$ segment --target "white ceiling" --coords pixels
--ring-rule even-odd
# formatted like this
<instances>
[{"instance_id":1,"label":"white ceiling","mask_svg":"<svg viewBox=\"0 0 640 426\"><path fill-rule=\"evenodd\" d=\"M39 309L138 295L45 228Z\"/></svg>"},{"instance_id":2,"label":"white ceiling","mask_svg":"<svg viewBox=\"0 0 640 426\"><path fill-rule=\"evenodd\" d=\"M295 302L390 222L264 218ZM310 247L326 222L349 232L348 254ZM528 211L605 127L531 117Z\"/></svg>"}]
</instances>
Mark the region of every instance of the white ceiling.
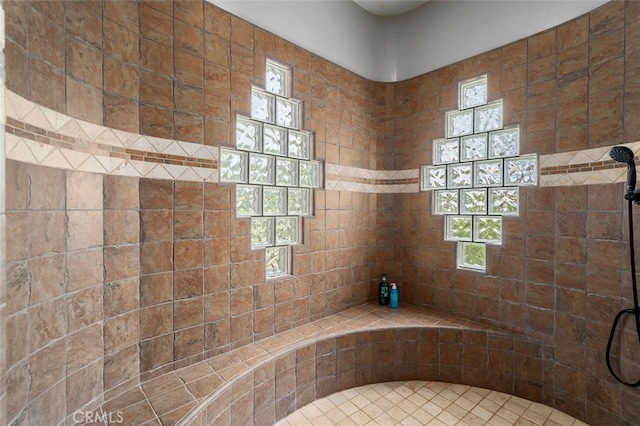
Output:
<instances>
[{"instance_id":1,"label":"white ceiling","mask_svg":"<svg viewBox=\"0 0 640 426\"><path fill-rule=\"evenodd\" d=\"M394 16L406 13L426 3L426 1L400 0L352 0L358 5L372 14L380 16Z\"/></svg>"},{"instance_id":2,"label":"white ceiling","mask_svg":"<svg viewBox=\"0 0 640 426\"><path fill-rule=\"evenodd\" d=\"M521 39L558 25L590 11L604 4L609 0L431 0L406 12L396 9L391 16L379 16L390 11L374 9L377 14L370 13L351 0L208 0L219 7L334 63L370 80L386 82L400 81L414 77ZM369 8L383 7L383 3L408 3L400 0L386 0L376 6L377 0L357 0Z\"/></svg>"}]
</instances>

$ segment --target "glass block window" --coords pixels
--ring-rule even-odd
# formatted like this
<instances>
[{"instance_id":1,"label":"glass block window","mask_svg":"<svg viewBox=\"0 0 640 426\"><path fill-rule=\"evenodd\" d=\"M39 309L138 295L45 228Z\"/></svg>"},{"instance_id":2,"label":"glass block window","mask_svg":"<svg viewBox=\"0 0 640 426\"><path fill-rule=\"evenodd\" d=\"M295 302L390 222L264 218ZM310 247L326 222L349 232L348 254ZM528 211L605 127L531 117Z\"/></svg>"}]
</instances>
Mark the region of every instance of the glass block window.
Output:
<instances>
[{"instance_id":1,"label":"glass block window","mask_svg":"<svg viewBox=\"0 0 640 426\"><path fill-rule=\"evenodd\" d=\"M432 213L445 216L445 240L457 242L457 268L486 272L486 244L501 244L503 239L503 216L517 216L519 212L519 186L538 185L538 157L534 154L520 156L520 131L518 126L503 128L503 100L489 102L488 91L488 79L485 75L461 82L458 87L458 110L447 112L445 118L445 138L433 139L433 164L422 166L420 176L420 189L426 191L432 191Z\"/></svg>"},{"instance_id":2,"label":"glass block window","mask_svg":"<svg viewBox=\"0 0 640 426\"><path fill-rule=\"evenodd\" d=\"M251 249L265 249L265 273L268 278L291 274L291 245L303 243L302 217L312 215L313 190L322 186L322 162L313 160L313 133L302 129L302 101L290 98L293 78L291 69L267 58L266 64L265 87L252 86L251 91L251 105L249 117L237 114L235 129L236 149L220 148L220 182L236 184L236 216L250 218Z\"/></svg>"}]
</instances>

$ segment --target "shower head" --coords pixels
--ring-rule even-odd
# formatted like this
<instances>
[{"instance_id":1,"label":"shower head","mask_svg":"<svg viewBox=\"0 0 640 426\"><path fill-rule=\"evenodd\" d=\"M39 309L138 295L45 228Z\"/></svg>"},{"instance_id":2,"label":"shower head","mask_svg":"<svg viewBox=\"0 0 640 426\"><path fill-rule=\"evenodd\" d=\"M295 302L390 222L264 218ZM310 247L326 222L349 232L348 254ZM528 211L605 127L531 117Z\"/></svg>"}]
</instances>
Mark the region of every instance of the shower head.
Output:
<instances>
[{"instance_id":1,"label":"shower head","mask_svg":"<svg viewBox=\"0 0 640 426\"><path fill-rule=\"evenodd\" d=\"M634 160L634 154L632 150L627 147L623 146L615 146L611 149L609 154L611 158L617 162L632 163Z\"/></svg>"},{"instance_id":2,"label":"shower head","mask_svg":"<svg viewBox=\"0 0 640 426\"><path fill-rule=\"evenodd\" d=\"M609 154L611 158L617 162L622 162L627 163L628 167L627 170L626 194L625 198L630 199L629 196L633 197L633 192L635 191L636 179L636 175L634 158L634 154L632 150L627 147L623 146L615 146L611 149Z\"/></svg>"}]
</instances>

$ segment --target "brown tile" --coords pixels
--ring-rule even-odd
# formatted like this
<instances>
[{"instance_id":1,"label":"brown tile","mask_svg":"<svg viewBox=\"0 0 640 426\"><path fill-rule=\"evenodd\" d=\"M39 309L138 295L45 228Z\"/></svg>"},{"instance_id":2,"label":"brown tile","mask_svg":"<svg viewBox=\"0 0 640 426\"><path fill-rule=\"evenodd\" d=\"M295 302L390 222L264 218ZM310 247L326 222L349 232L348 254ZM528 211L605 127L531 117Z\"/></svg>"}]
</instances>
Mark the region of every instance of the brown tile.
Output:
<instances>
[{"instance_id":1,"label":"brown tile","mask_svg":"<svg viewBox=\"0 0 640 426\"><path fill-rule=\"evenodd\" d=\"M593 38L590 43L590 66L594 66L621 57L624 53L624 31L620 29L615 31L609 32Z\"/></svg>"},{"instance_id":2,"label":"brown tile","mask_svg":"<svg viewBox=\"0 0 640 426\"><path fill-rule=\"evenodd\" d=\"M124 408L121 412L122 419L125 424L149 425L154 423L147 423L150 421L155 421L156 415L147 400L144 400Z\"/></svg>"},{"instance_id":3,"label":"brown tile","mask_svg":"<svg viewBox=\"0 0 640 426\"><path fill-rule=\"evenodd\" d=\"M138 65L138 28L130 29L115 23L107 19L103 21L103 29L104 33L103 44L105 53L114 57L119 60L132 64Z\"/></svg>"},{"instance_id":4,"label":"brown tile","mask_svg":"<svg viewBox=\"0 0 640 426\"><path fill-rule=\"evenodd\" d=\"M204 312L203 309L203 300L202 296L197 298L178 300L174 302L174 330L177 330L197 325L203 323Z\"/></svg>"},{"instance_id":5,"label":"brown tile","mask_svg":"<svg viewBox=\"0 0 640 426\"><path fill-rule=\"evenodd\" d=\"M140 338L145 339L151 337L159 336L173 331L173 304L167 302L166 304L158 305L145 308L140 310Z\"/></svg>"},{"instance_id":6,"label":"brown tile","mask_svg":"<svg viewBox=\"0 0 640 426\"><path fill-rule=\"evenodd\" d=\"M202 58L179 50L174 50L174 67L176 79L182 82L190 84L197 87L203 87L204 62Z\"/></svg>"},{"instance_id":7,"label":"brown tile","mask_svg":"<svg viewBox=\"0 0 640 426\"><path fill-rule=\"evenodd\" d=\"M95 286L72 293L67 294L66 303L66 310L68 326L68 332L73 332L88 326L102 320L104 316L103 311L103 294L101 286Z\"/></svg>"},{"instance_id":8,"label":"brown tile","mask_svg":"<svg viewBox=\"0 0 640 426\"><path fill-rule=\"evenodd\" d=\"M164 76L171 77L173 74L173 51L172 46L168 46L144 37L140 39L140 64L141 68L151 71Z\"/></svg>"},{"instance_id":9,"label":"brown tile","mask_svg":"<svg viewBox=\"0 0 640 426\"><path fill-rule=\"evenodd\" d=\"M65 376L65 363L58 361L65 358L65 339L60 339L55 342L34 353L30 357L30 368L29 368L31 379L30 391L29 395L31 400L35 399Z\"/></svg>"},{"instance_id":10,"label":"brown tile","mask_svg":"<svg viewBox=\"0 0 640 426\"><path fill-rule=\"evenodd\" d=\"M139 277L133 277L104 284L104 318L108 318L139 309Z\"/></svg>"},{"instance_id":11,"label":"brown tile","mask_svg":"<svg viewBox=\"0 0 640 426\"><path fill-rule=\"evenodd\" d=\"M220 265L216 266L206 266L204 269L205 279L204 277L205 295L215 293L222 291L228 291L230 287L229 282L229 265Z\"/></svg>"},{"instance_id":12,"label":"brown tile","mask_svg":"<svg viewBox=\"0 0 640 426\"><path fill-rule=\"evenodd\" d=\"M175 332L174 355L174 359L177 360L183 359L194 355L201 354L204 348L204 327L200 324L199 326L183 329Z\"/></svg>"},{"instance_id":13,"label":"brown tile","mask_svg":"<svg viewBox=\"0 0 640 426\"><path fill-rule=\"evenodd\" d=\"M51 388L47 390L40 396L32 401L28 409L28 417L30 422L44 424L51 422L58 424L64 420L65 416L65 403L64 399L65 391L65 386L64 381L60 381Z\"/></svg>"},{"instance_id":14,"label":"brown tile","mask_svg":"<svg viewBox=\"0 0 640 426\"><path fill-rule=\"evenodd\" d=\"M65 203L66 175L64 170L55 169L47 167L34 165L26 165L29 178L29 195L28 206L29 210L61 210L65 208Z\"/></svg>"},{"instance_id":15,"label":"brown tile","mask_svg":"<svg viewBox=\"0 0 640 426\"><path fill-rule=\"evenodd\" d=\"M190 393L198 399L204 398L210 395L220 387L224 382L220 377L220 376L214 373L214 374L207 375L193 381L188 382L186 385Z\"/></svg>"},{"instance_id":16,"label":"brown tile","mask_svg":"<svg viewBox=\"0 0 640 426\"><path fill-rule=\"evenodd\" d=\"M139 337L139 311L133 311L123 315L105 320L104 331L104 351L105 355L112 354L137 342Z\"/></svg>"},{"instance_id":17,"label":"brown tile","mask_svg":"<svg viewBox=\"0 0 640 426\"><path fill-rule=\"evenodd\" d=\"M192 269L179 271L174 271L174 299L185 299L203 295L203 270L200 268L196 269Z\"/></svg>"},{"instance_id":18,"label":"brown tile","mask_svg":"<svg viewBox=\"0 0 640 426\"><path fill-rule=\"evenodd\" d=\"M99 247L91 249L67 253L66 258L67 292L75 291L80 289L102 284L103 280L103 249Z\"/></svg>"},{"instance_id":19,"label":"brown tile","mask_svg":"<svg viewBox=\"0 0 640 426\"><path fill-rule=\"evenodd\" d=\"M115 387L132 379L138 379L140 372L140 352L137 344L120 350L111 355L104 355L104 387L106 391Z\"/></svg>"},{"instance_id":20,"label":"brown tile","mask_svg":"<svg viewBox=\"0 0 640 426\"><path fill-rule=\"evenodd\" d=\"M547 299L549 295L545 292L550 289L546 288L538 289L535 283L546 284L554 284L554 264L551 262L532 259L527 259L526 264L526 269L527 279L532 282L531 289L537 289L533 291L537 296L530 295L538 302L541 304L543 299L546 303L543 307L553 308L553 304ZM542 295L538 294L538 290L543 290L546 294ZM527 298L528 303L530 302L528 293ZM527 287L527 291L529 291L530 287ZM542 296L542 300L537 298ZM535 306L539 306L534 302Z\"/></svg>"},{"instance_id":21,"label":"brown tile","mask_svg":"<svg viewBox=\"0 0 640 426\"><path fill-rule=\"evenodd\" d=\"M188 239L203 237L203 225L202 221L203 213L202 211L182 211L176 210L174 213L175 222L174 223L174 239Z\"/></svg>"},{"instance_id":22,"label":"brown tile","mask_svg":"<svg viewBox=\"0 0 640 426\"><path fill-rule=\"evenodd\" d=\"M141 38L148 38L162 44L172 47L173 21L172 16L163 13L153 7L153 2L148 4L140 4L139 10L140 28Z\"/></svg>"},{"instance_id":23,"label":"brown tile","mask_svg":"<svg viewBox=\"0 0 640 426\"><path fill-rule=\"evenodd\" d=\"M138 99L140 84L139 71L136 65L131 65L123 60L108 55L104 55L104 88L105 90L129 99Z\"/></svg>"},{"instance_id":24,"label":"brown tile","mask_svg":"<svg viewBox=\"0 0 640 426\"><path fill-rule=\"evenodd\" d=\"M9 1L5 6L6 14L7 18L6 29L7 38L15 41L22 46L26 46L27 40L27 9L25 3L17 1Z\"/></svg>"},{"instance_id":25,"label":"brown tile","mask_svg":"<svg viewBox=\"0 0 640 426\"><path fill-rule=\"evenodd\" d=\"M91 45L83 42L73 37L66 37L66 68L68 73L74 77L96 87L102 87L102 51Z\"/></svg>"},{"instance_id":26,"label":"brown tile","mask_svg":"<svg viewBox=\"0 0 640 426\"><path fill-rule=\"evenodd\" d=\"M173 212L170 210L142 210L140 213L140 239L145 242L154 241L171 241L173 238L173 231L172 227L173 217Z\"/></svg>"},{"instance_id":27,"label":"brown tile","mask_svg":"<svg viewBox=\"0 0 640 426\"><path fill-rule=\"evenodd\" d=\"M26 51L21 47L7 38L4 50L6 72L5 83L8 89L21 96L28 96L28 78L27 67L28 61Z\"/></svg>"},{"instance_id":28,"label":"brown tile","mask_svg":"<svg viewBox=\"0 0 640 426\"><path fill-rule=\"evenodd\" d=\"M104 265L105 281L110 282L132 277L137 277L143 269L142 263L142 259L143 250L140 250L138 245L130 245L126 246L112 246L104 248Z\"/></svg>"},{"instance_id":29,"label":"brown tile","mask_svg":"<svg viewBox=\"0 0 640 426\"><path fill-rule=\"evenodd\" d=\"M251 311L250 313L242 314L231 318L230 329L230 333L231 343L240 346L247 344L251 342L253 329L252 328L253 314Z\"/></svg>"},{"instance_id":30,"label":"brown tile","mask_svg":"<svg viewBox=\"0 0 640 426\"><path fill-rule=\"evenodd\" d=\"M92 85L68 76L66 80L66 92L67 114L75 118L101 125L103 124L103 94L102 87L97 87Z\"/></svg>"},{"instance_id":31,"label":"brown tile","mask_svg":"<svg viewBox=\"0 0 640 426\"><path fill-rule=\"evenodd\" d=\"M5 207L6 211L19 211L26 210L29 202L29 185L28 166L27 164L11 160L6 160L5 171L5 188L6 192L5 199Z\"/></svg>"},{"instance_id":32,"label":"brown tile","mask_svg":"<svg viewBox=\"0 0 640 426\"><path fill-rule=\"evenodd\" d=\"M202 28L178 21L174 21L174 31L175 35L174 42L174 49L197 56L202 57L204 54L203 39L203 33Z\"/></svg>"},{"instance_id":33,"label":"brown tile","mask_svg":"<svg viewBox=\"0 0 640 426\"><path fill-rule=\"evenodd\" d=\"M230 295L227 291L216 293L205 296L204 308L205 312L205 322L207 323L229 317L230 313Z\"/></svg>"},{"instance_id":34,"label":"brown tile","mask_svg":"<svg viewBox=\"0 0 640 426\"><path fill-rule=\"evenodd\" d=\"M625 77L625 70L622 59L616 59L601 64L592 68L590 71L589 80L589 94L593 94L621 87L624 83Z\"/></svg>"},{"instance_id":35,"label":"brown tile","mask_svg":"<svg viewBox=\"0 0 640 426\"><path fill-rule=\"evenodd\" d=\"M231 311L231 315L236 315L252 311L253 307L253 289L250 287L245 287L243 288L231 290L230 297Z\"/></svg>"},{"instance_id":36,"label":"brown tile","mask_svg":"<svg viewBox=\"0 0 640 426\"><path fill-rule=\"evenodd\" d=\"M65 38L62 28L51 21L43 14L35 11L34 11L28 14L28 19L27 26L33 30L28 32L28 43L31 54L43 59L54 66L60 68L64 65Z\"/></svg>"},{"instance_id":37,"label":"brown tile","mask_svg":"<svg viewBox=\"0 0 640 426\"><path fill-rule=\"evenodd\" d=\"M30 380L29 375L29 364L26 359L24 362L7 371L6 378L7 387L12 391L7 393L6 402L7 400L6 414L9 419L11 419L19 415L29 400L29 384Z\"/></svg>"},{"instance_id":38,"label":"brown tile","mask_svg":"<svg viewBox=\"0 0 640 426\"><path fill-rule=\"evenodd\" d=\"M205 325L205 349L212 350L213 352L220 353L226 351L230 342L230 318L224 318L213 322L207 322Z\"/></svg>"},{"instance_id":39,"label":"brown tile","mask_svg":"<svg viewBox=\"0 0 640 426\"><path fill-rule=\"evenodd\" d=\"M150 306L173 300L173 273L170 272L151 275L144 275L140 277L140 306L143 307Z\"/></svg>"},{"instance_id":40,"label":"brown tile","mask_svg":"<svg viewBox=\"0 0 640 426\"><path fill-rule=\"evenodd\" d=\"M183 240L174 242L174 262L176 270L181 269L194 268L203 266L203 242L200 240Z\"/></svg>"},{"instance_id":41,"label":"brown tile","mask_svg":"<svg viewBox=\"0 0 640 426\"><path fill-rule=\"evenodd\" d=\"M28 314L25 311L6 317L6 341L11 343L6 345L6 352L5 359L8 370L21 361L27 358L29 352L28 339L22 338L22 336L28 328Z\"/></svg>"},{"instance_id":42,"label":"brown tile","mask_svg":"<svg viewBox=\"0 0 640 426\"><path fill-rule=\"evenodd\" d=\"M138 186L139 182L139 178L108 175L104 175L104 209L137 209L140 207Z\"/></svg>"},{"instance_id":43,"label":"brown tile","mask_svg":"<svg viewBox=\"0 0 640 426\"><path fill-rule=\"evenodd\" d=\"M140 248L140 274L150 274L164 272L173 270L173 257L172 242L159 242L157 243L143 243Z\"/></svg>"},{"instance_id":44,"label":"brown tile","mask_svg":"<svg viewBox=\"0 0 640 426\"><path fill-rule=\"evenodd\" d=\"M588 66L588 44L579 45L558 53L558 75L561 76L586 70Z\"/></svg>"},{"instance_id":45,"label":"brown tile","mask_svg":"<svg viewBox=\"0 0 640 426\"><path fill-rule=\"evenodd\" d=\"M206 266L217 265L228 265L230 261L230 243L231 239L227 237L222 238L205 239L204 245L205 255L204 263Z\"/></svg>"},{"instance_id":46,"label":"brown tile","mask_svg":"<svg viewBox=\"0 0 640 426\"><path fill-rule=\"evenodd\" d=\"M623 257L621 251L622 247L621 242L617 241L593 240L587 240L587 255L589 260L589 264L595 267L599 266L613 268L619 268Z\"/></svg>"},{"instance_id":47,"label":"brown tile","mask_svg":"<svg viewBox=\"0 0 640 426\"><path fill-rule=\"evenodd\" d=\"M174 138L180 140L197 144L203 144L204 131L203 128L203 119L201 114L185 113L176 111L174 114Z\"/></svg>"},{"instance_id":48,"label":"brown tile","mask_svg":"<svg viewBox=\"0 0 640 426\"><path fill-rule=\"evenodd\" d=\"M185 405L196 401L196 400L189 394L185 388L177 388L171 392L167 392L162 394L151 396L149 400L155 412L161 414L165 414Z\"/></svg>"},{"instance_id":49,"label":"brown tile","mask_svg":"<svg viewBox=\"0 0 640 426\"><path fill-rule=\"evenodd\" d=\"M140 216L138 212L131 210L106 210L104 213L104 245L135 244L139 242L140 236Z\"/></svg>"},{"instance_id":50,"label":"brown tile","mask_svg":"<svg viewBox=\"0 0 640 426\"><path fill-rule=\"evenodd\" d=\"M140 133L150 136L155 136L161 138L173 139L173 127L171 123L173 122L173 111L167 108L157 108L144 105L140 105Z\"/></svg>"},{"instance_id":51,"label":"brown tile","mask_svg":"<svg viewBox=\"0 0 640 426\"><path fill-rule=\"evenodd\" d=\"M140 90L139 97L140 101L155 107L168 108L172 108L173 98L173 86L171 80L160 75L145 71L141 71L139 84ZM144 205L142 203L142 208L153 208Z\"/></svg>"},{"instance_id":52,"label":"brown tile","mask_svg":"<svg viewBox=\"0 0 640 426\"><path fill-rule=\"evenodd\" d=\"M103 245L103 213L100 209L99 211L68 211L67 214L67 249L70 251L86 249Z\"/></svg>"},{"instance_id":53,"label":"brown tile","mask_svg":"<svg viewBox=\"0 0 640 426\"><path fill-rule=\"evenodd\" d=\"M103 14L104 18L111 20L130 30L135 32L139 31L138 20L138 4L134 1L120 1L122 2L117 2L106 4L104 6Z\"/></svg>"},{"instance_id":54,"label":"brown tile","mask_svg":"<svg viewBox=\"0 0 640 426\"><path fill-rule=\"evenodd\" d=\"M75 3L68 6L65 10L65 29L71 34L96 46L101 46L102 32L101 22L102 18L102 8L96 8L90 3Z\"/></svg>"},{"instance_id":55,"label":"brown tile","mask_svg":"<svg viewBox=\"0 0 640 426\"><path fill-rule=\"evenodd\" d=\"M273 306L261 309L256 309L254 312L254 318L253 331L257 334L270 331L274 329L275 314L275 310Z\"/></svg>"},{"instance_id":56,"label":"brown tile","mask_svg":"<svg viewBox=\"0 0 640 426\"><path fill-rule=\"evenodd\" d=\"M205 210L229 210L231 207L231 191L229 186L220 185L218 184L206 183L204 187L204 194Z\"/></svg>"},{"instance_id":57,"label":"brown tile","mask_svg":"<svg viewBox=\"0 0 640 426\"><path fill-rule=\"evenodd\" d=\"M182 210L203 210L203 184L196 182L189 182L175 181L175 208Z\"/></svg>"},{"instance_id":58,"label":"brown tile","mask_svg":"<svg viewBox=\"0 0 640 426\"><path fill-rule=\"evenodd\" d=\"M231 217L228 210L209 210L204 212L204 226L205 236L215 238L228 236L231 222Z\"/></svg>"},{"instance_id":59,"label":"brown tile","mask_svg":"<svg viewBox=\"0 0 640 426\"><path fill-rule=\"evenodd\" d=\"M51 342L64 336L66 332L65 315L65 299L61 297L59 298L50 300L29 308L29 328L30 352L34 352L40 348L47 345Z\"/></svg>"},{"instance_id":60,"label":"brown tile","mask_svg":"<svg viewBox=\"0 0 640 426\"><path fill-rule=\"evenodd\" d=\"M102 324L96 323L67 336L67 344L66 370L68 374L76 371L87 366L95 361L101 360L103 355L103 345Z\"/></svg>"},{"instance_id":61,"label":"brown tile","mask_svg":"<svg viewBox=\"0 0 640 426\"><path fill-rule=\"evenodd\" d=\"M64 72L59 68L53 66L49 63L45 61L39 60L35 57L29 57L29 66L27 76L27 83L31 90L31 95L30 100L46 107L56 110L64 110L66 103L66 80Z\"/></svg>"},{"instance_id":62,"label":"brown tile","mask_svg":"<svg viewBox=\"0 0 640 426\"><path fill-rule=\"evenodd\" d=\"M174 182L167 180L145 179L140 179L140 207L143 209L173 209L173 190Z\"/></svg>"},{"instance_id":63,"label":"brown tile","mask_svg":"<svg viewBox=\"0 0 640 426\"><path fill-rule=\"evenodd\" d=\"M25 212L21 212L17 213L5 213L5 223L6 237L7 241L28 241L29 218L29 214ZM29 244L6 244L5 258L7 262L11 262L26 259L29 257Z\"/></svg>"},{"instance_id":64,"label":"brown tile","mask_svg":"<svg viewBox=\"0 0 640 426\"><path fill-rule=\"evenodd\" d=\"M139 105L136 100L127 98L110 92L104 92L104 119L103 123L105 127L126 131L132 133L139 134Z\"/></svg>"},{"instance_id":65,"label":"brown tile","mask_svg":"<svg viewBox=\"0 0 640 426\"><path fill-rule=\"evenodd\" d=\"M31 291L30 300L30 304L34 305L47 300L61 296L65 290L65 263L66 259L64 254L56 254L32 259L29 262L30 284Z\"/></svg>"},{"instance_id":66,"label":"brown tile","mask_svg":"<svg viewBox=\"0 0 640 426\"><path fill-rule=\"evenodd\" d=\"M624 95L622 90L609 90L590 97L589 118L593 121L605 119L609 119L621 116L624 106ZM599 102L593 102L597 98ZM592 128L593 131L598 129Z\"/></svg>"}]
</instances>

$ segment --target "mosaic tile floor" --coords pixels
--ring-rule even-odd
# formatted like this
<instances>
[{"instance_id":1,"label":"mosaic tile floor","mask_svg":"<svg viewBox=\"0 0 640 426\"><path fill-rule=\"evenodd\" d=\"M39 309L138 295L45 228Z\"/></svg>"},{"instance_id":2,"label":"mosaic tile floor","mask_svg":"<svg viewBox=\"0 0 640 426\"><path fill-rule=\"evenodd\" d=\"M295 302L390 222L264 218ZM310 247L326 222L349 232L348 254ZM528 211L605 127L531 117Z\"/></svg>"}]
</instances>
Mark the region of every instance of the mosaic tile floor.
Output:
<instances>
[{"instance_id":1,"label":"mosaic tile floor","mask_svg":"<svg viewBox=\"0 0 640 426\"><path fill-rule=\"evenodd\" d=\"M318 400L300 409L278 422L275 426L326 425L390 425L467 426L482 425L501 426L505 425L586 426L586 424L562 412L548 406L496 391L462 385L422 381L379 383L346 390Z\"/></svg>"}]
</instances>

